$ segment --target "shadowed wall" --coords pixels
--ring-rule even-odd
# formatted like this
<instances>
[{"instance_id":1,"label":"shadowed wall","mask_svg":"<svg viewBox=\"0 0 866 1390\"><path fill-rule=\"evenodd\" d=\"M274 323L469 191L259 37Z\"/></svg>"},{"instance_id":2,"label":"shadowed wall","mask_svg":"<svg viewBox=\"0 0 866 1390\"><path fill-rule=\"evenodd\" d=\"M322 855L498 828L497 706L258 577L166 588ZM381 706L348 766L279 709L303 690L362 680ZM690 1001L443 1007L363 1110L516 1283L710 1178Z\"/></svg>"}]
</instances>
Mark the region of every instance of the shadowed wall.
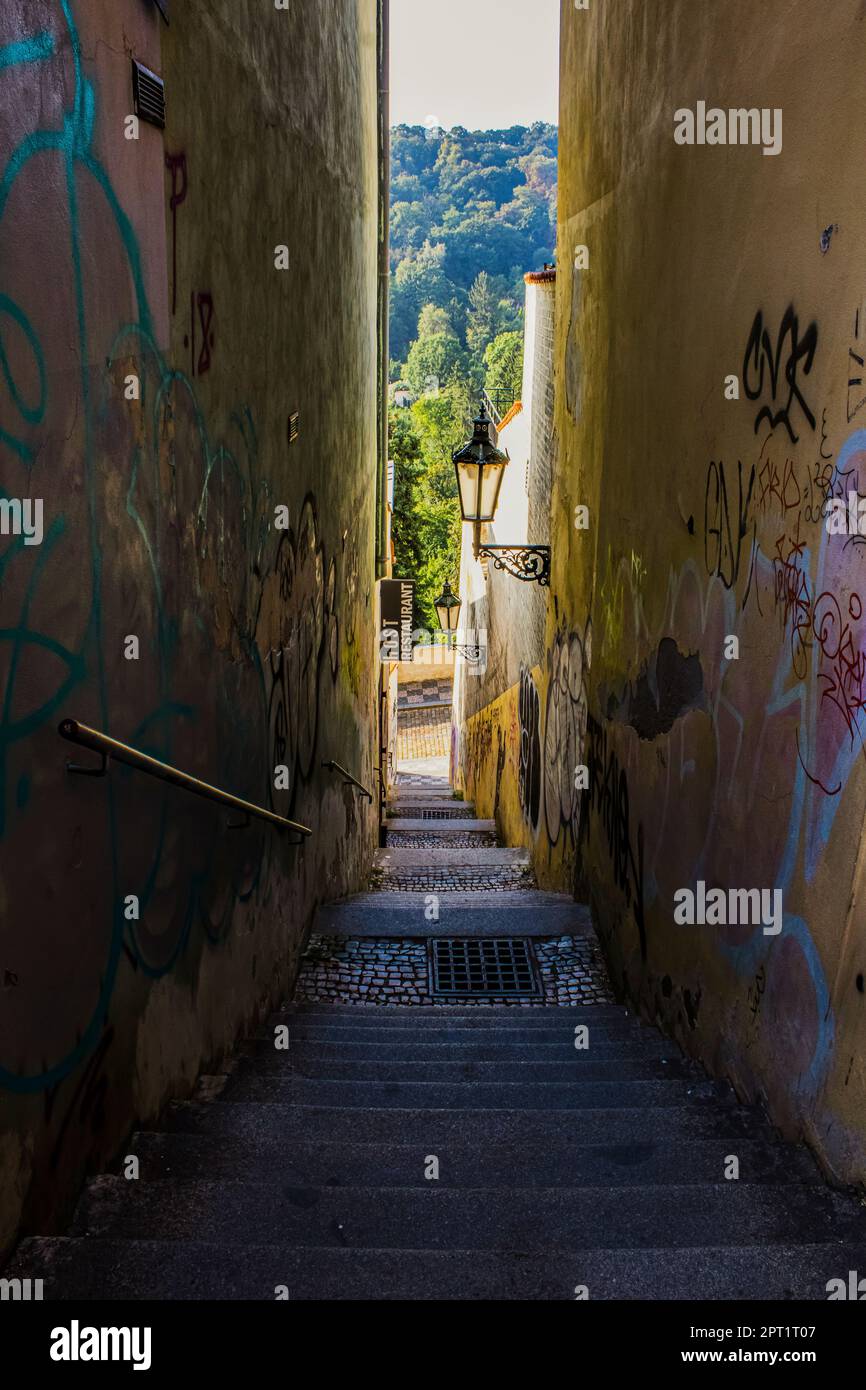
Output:
<instances>
[{"instance_id":1,"label":"shadowed wall","mask_svg":"<svg viewBox=\"0 0 866 1390\"><path fill-rule=\"evenodd\" d=\"M0 1250L22 1229L45 1229L62 1216L85 1171L104 1165L136 1122L153 1118L169 1094L181 1094L289 987L316 900L360 887L376 840L375 813L321 763L336 758L369 786L375 760L374 532L376 396L376 0L344 0L300 13L242 0L171 5L168 28L151 0L30 0L2 7L0 39L0 496L44 499L44 540L37 547L12 534L0 540ZM200 777L312 827L303 847L261 822L230 830L231 812L118 766L104 780L69 776L65 759L97 760L59 740L57 722L70 715ZM144 125L128 140L132 56L166 79L167 129ZM286 246L288 269L275 268L276 247ZM128 636L138 637L139 659L127 660Z\"/></svg>"}]
</instances>

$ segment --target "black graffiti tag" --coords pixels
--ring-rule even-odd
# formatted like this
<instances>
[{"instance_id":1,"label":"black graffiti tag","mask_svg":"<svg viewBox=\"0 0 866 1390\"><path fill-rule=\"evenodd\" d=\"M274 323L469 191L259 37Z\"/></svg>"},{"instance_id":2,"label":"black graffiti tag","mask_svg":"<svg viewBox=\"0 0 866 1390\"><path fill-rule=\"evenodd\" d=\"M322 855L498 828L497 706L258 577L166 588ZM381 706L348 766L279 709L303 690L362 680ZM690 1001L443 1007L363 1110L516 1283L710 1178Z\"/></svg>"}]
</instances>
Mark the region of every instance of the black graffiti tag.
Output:
<instances>
[{"instance_id":1,"label":"black graffiti tag","mask_svg":"<svg viewBox=\"0 0 866 1390\"><path fill-rule=\"evenodd\" d=\"M797 374L808 375L812 367L818 342L818 327L813 320L801 338L799 334L799 322L793 306L789 305L782 320L774 348L760 310L756 314L747 343L743 363L743 383L747 396L754 401L763 399L768 386L772 405L764 404L755 416L754 431L758 432L762 420L766 419L772 431L780 423L784 424L793 443L799 442L791 421L791 408L796 400L813 431L816 425L816 420L801 390ZM784 356L783 381L779 378Z\"/></svg>"},{"instance_id":2,"label":"black graffiti tag","mask_svg":"<svg viewBox=\"0 0 866 1390\"><path fill-rule=\"evenodd\" d=\"M742 462L738 462L737 491L732 515L724 464L710 461L706 478L704 528L705 562L708 574L718 576L727 589L734 587L739 580L744 541L748 533L751 504L755 481L755 466L752 464L746 485L744 485ZM751 557L743 605L748 597L752 566ZM753 537L749 548L750 558L754 550L754 523L752 523Z\"/></svg>"}]
</instances>

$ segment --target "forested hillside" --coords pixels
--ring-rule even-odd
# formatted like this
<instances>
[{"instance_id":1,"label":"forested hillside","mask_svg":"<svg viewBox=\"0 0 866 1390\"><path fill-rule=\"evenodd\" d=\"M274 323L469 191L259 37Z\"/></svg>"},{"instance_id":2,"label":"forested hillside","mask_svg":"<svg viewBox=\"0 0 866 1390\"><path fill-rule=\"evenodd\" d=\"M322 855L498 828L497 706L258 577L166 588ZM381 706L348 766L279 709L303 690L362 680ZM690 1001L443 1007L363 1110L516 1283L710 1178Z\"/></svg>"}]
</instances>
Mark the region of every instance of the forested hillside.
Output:
<instances>
[{"instance_id":1,"label":"forested hillside","mask_svg":"<svg viewBox=\"0 0 866 1390\"><path fill-rule=\"evenodd\" d=\"M432 600L445 578L457 579L460 529L455 480L449 454L466 436L482 387L507 403L519 395L522 366L524 274L553 259L556 234L557 128L540 123L506 130L470 131L458 126L447 132L400 125L391 131L391 379L405 387L414 401L409 409L393 409L391 456L397 465L394 529L396 574L418 580L416 624L435 627Z\"/></svg>"}]
</instances>

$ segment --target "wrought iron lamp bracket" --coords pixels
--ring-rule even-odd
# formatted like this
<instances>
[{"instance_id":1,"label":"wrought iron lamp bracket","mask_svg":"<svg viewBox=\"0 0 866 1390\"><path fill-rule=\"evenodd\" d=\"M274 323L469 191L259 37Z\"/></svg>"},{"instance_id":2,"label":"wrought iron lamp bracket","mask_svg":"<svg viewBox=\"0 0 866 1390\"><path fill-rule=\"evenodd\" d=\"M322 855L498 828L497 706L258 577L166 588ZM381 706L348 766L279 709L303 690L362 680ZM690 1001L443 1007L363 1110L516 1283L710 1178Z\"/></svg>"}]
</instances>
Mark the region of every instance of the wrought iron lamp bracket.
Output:
<instances>
[{"instance_id":1,"label":"wrought iron lamp bracket","mask_svg":"<svg viewBox=\"0 0 866 1390\"><path fill-rule=\"evenodd\" d=\"M525 582L536 582L545 587L549 587L551 566L551 547L543 545L488 545L480 544L477 553L479 558L486 557L493 560L496 569L505 571L513 577Z\"/></svg>"}]
</instances>

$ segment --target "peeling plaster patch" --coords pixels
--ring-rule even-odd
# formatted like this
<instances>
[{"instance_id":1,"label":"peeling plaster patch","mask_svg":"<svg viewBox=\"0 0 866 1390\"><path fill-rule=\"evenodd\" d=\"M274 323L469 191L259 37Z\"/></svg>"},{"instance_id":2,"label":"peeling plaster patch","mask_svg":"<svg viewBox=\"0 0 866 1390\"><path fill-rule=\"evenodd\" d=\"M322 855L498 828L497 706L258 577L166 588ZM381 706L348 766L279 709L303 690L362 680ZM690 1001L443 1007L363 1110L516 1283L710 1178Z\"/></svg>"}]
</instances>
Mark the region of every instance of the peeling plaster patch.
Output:
<instances>
[{"instance_id":1,"label":"peeling plaster patch","mask_svg":"<svg viewBox=\"0 0 866 1390\"><path fill-rule=\"evenodd\" d=\"M651 740L670 732L676 720L690 710L706 709L701 664L697 653L687 655L680 652L672 638L662 638L657 650L646 664L635 683L629 686L618 704L612 695L607 700L608 718L631 725L642 739Z\"/></svg>"}]
</instances>

